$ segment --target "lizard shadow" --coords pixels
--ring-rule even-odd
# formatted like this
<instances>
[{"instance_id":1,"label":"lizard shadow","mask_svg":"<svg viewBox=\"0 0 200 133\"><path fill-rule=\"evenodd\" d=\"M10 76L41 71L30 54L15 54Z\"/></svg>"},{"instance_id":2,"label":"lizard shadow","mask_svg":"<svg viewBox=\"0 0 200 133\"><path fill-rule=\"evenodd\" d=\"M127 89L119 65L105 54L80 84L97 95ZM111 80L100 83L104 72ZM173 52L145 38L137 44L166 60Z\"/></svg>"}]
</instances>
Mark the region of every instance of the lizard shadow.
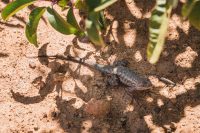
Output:
<instances>
[{"instance_id":1,"label":"lizard shadow","mask_svg":"<svg viewBox=\"0 0 200 133\"><path fill-rule=\"evenodd\" d=\"M121 128L128 132L150 132L150 130L145 119L146 116L151 115L153 124L163 127L165 130L175 130L173 123L180 121L184 114L184 110L186 106L190 106L194 107L199 104L199 85L197 84L195 90L190 90L185 93L179 95L174 99L167 98L159 94L140 92L136 93L134 96L137 102L133 102L134 109L133 111L129 111L124 114L123 111L127 108L128 104L122 96L123 90L117 89L107 89L98 84L95 88L94 86L89 84L93 78L86 76L80 76L78 71L81 67L77 67L77 71L71 71L73 78L77 79L81 79L84 84L88 89L88 93L83 93L81 89L76 84L75 89L75 94L86 102L90 100L90 98L95 97L100 99L105 96L105 94L111 95L113 99L111 106L111 111L108 115L108 119L99 120L101 122L108 123L112 131ZM59 96L60 97L56 97L56 103L58 110L59 108L60 114L56 118L59 122L61 126L65 131L69 131L80 132L82 122L87 119L92 119L91 117L83 114L83 108L76 109L71 105L75 103L74 99L68 101L63 99ZM45 82L45 87L42 87L40 91L40 95L32 98L21 95L16 95L20 93L12 93L15 100L21 102L25 104L31 104L39 102L43 100L49 93L53 92L54 88L59 92L62 90L62 82L54 82L51 77L55 72L53 69L49 74ZM145 55L145 50L143 45L147 42L146 36L147 32L142 30L140 36L137 36L136 42L142 45L135 45L135 50L139 50L144 58ZM132 25L132 27L138 28L138 32L140 32L140 27L137 27L138 23L147 28L147 20L141 21L136 18L132 19L135 21L137 20L137 25ZM140 71L144 65L147 69L152 67L144 60L137 65L133 63L135 67L136 66L140 66ZM128 52L128 48L124 46L117 46L115 50L120 53L127 50ZM174 41L167 40L167 46L172 43L179 43L183 39L179 39ZM67 64L61 65L64 73L67 71L70 71ZM172 69L181 69L180 72L184 71L188 72L190 69L181 68L180 66L176 66ZM168 60L173 60L181 51L177 51L172 57L168 57L167 61ZM182 79L174 79L177 77L172 73L168 73L167 76L174 77L173 80L175 81L179 81ZM45 58L39 58L41 64L48 65L48 59L45 61L41 61ZM121 36L121 32L117 35L121 38L120 42L125 43L125 40ZM46 52L45 44L40 50L41 52L43 49L43 56ZM189 35L193 35L192 29L190 29L189 34L184 36L187 39ZM198 58L193 63L194 67L198 65ZM190 75L186 77L188 78L196 76L200 73L198 72L194 75ZM92 128L95 130L99 128L99 126L94 124ZM146 99L150 96L153 100L149 102ZM166 123L170 125L170 129L165 128ZM158 105L159 100L163 101L163 105ZM167 48L167 52L171 50L171 48ZM182 34L184 33L181 30L178 31ZM117 56L118 59L123 57ZM163 56L160 60L165 59ZM98 121L97 117L94 120ZM196 50L199 50L197 46ZM126 57L130 59L132 57ZM118 33L120 30L118 28ZM56 64L56 62L51 62ZM122 127L117 127L120 125ZM39 55L41 54L39 51Z\"/></svg>"},{"instance_id":2,"label":"lizard shadow","mask_svg":"<svg viewBox=\"0 0 200 133\"><path fill-rule=\"evenodd\" d=\"M110 128L114 130L120 125L123 131L129 132L138 131L145 132L149 132L150 130L144 118L148 115L152 115L152 119L153 123L164 128L164 129L168 130L163 125L170 124L172 130L176 130L171 122L177 122L183 117L184 113L184 107L189 106L195 107L199 104L198 99L200 95L199 84L196 85L197 89L195 90L190 90L187 92L177 96L175 100L176 102L159 94L155 94L150 92L135 92L134 98L137 102L133 102L134 111L123 113L123 112L127 107L130 101L130 97L127 101L127 98L123 98L122 94L125 91L121 89L108 89L102 86L103 82L95 88L94 85L97 83L91 84L84 84L88 89L88 93L83 93L75 82L75 94L81 99L87 102L93 97L97 97L97 99L101 99L107 95L111 95L113 98L111 106L112 111L108 114L106 118L99 120L99 118L92 119L91 116L84 114L83 107L76 109L71 105L75 103L75 99L67 100L60 96L56 96L56 104L59 111L59 115L53 116L55 120L57 119L64 131L69 131L80 132L82 128L82 122L88 119L91 119L97 123L100 122L108 123L110 126ZM56 61L52 61L53 64L60 65L59 69L51 70L47 77L45 82L45 86L40 89L38 96L32 97L27 97L15 92L11 91L13 98L17 101L26 104L32 104L40 102L50 93L52 93L55 89L59 94L62 89L63 81L54 82L51 77L56 72L60 72L65 73L69 70L73 79L80 79L84 83L88 83L95 79L87 76L81 76L79 69L81 69L81 65L74 71L70 71L68 64L65 63L61 65ZM47 45L49 44L45 44L39 51L38 55L43 55L46 53ZM41 64L48 66L49 62L48 59L43 58L39 58ZM91 129L92 130L100 130L102 127L95 123ZM150 96L154 101L149 102L145 99ZM158 105L158 100L162 100L164 104L161 106ZM186 102L185 99L189 99ZM134 126L131 125L134 123ZM137 124L140 123L140 125Z\"/></svg>"},{"instance_id":3,"label":"lizard shadow","mask_svg":"<svg viewBox=\"0 0 200 133\"><path fill-rule=\"evenodd\" d=\"M186 51L186 47L189 47L197 53L199 53L199 41L198 37L200 32L192 27L189 28L187 33L177 26L176 29L178 33L179 37L177 39L171 40L168 37L166 40L166 48L163 50L169 54L167 56L161 55L160 61L155 66L148 64L145 57L146 53L146 45L148 41L148 19L145 18L139 19L134 16L130 16L130 9L128 9L126 1L118 1L115 5L108 9L108 13L115 19L120 23L118 24L116 36L117 40L113 49L113 54L116 54L116 59L125 58L132 61L130 66L135 68L142 73L147 73L151 72L156 73L170 79L175 82L180 84L184 83L185 79L192 78L196 78L200 74L198 70L199 66L200 58L196 57L191 63L191 67L187 68L181 66L176 64L176 59L178 55ZM154 99L152 103L150 103L145 100L142 102L145 107L148 111L142 108L138 108L137 112L141 112L141 119L142 123L145 123L144 116L149 114L152 115L152 120L154 124L162 127L167 130L164 124L170 124L173 122L178 122L183 116L185 106L197 106L200 102L195 102L198 98L195 93L199 91L199 87L197 85L195 90L190 90L183 94L177 96L176 100L175 98L176 103L173 103L173 100L160 95L150 96ZM132 45L127 44L128 39L124 39L127 33L124 29L125 21L129 21L133 22L129 25L129 28L135 30L136 34L134 40L134 44ZM181 12L181 5L179 2L177 9L173 10L172 16L175 15L180 16ZM160 98L166 103L163 107L158 107L157 100L158 102ZM134 58L137 52L142 56L142 60L138 62ZM144 0L139 2L137 5L138 1L134 1L137 7L144 7ZM186 101L187 97L191 98L190 100ZM154 1L149 5L154 5ZM118 10L116 10L120 8L124 11ZM173 106L174 110L169 106ZM137 116L133 112L132 115ZM135 50L130 50L130 47ZM124 54L118 54L122 52ZM134 123L132 120L130 123ZM146 10L151 10L151 8ZM141 12L146 12L145 10ZM155 111L153 110L155 106ZM149 127L144 127L147 129ZM160 113L155 113L158 112L160 111ZM141 97L145 98L144 96Z\"/></svg>"},{"instance_id":4,"label":"lizard shadow","mask_svg":"<svg viewBox=\"0 0 200 133\"><path fill-rule=\"evenodd\" d=\"M93 79L91 77L86 75L80 76L80 71L81 66L79 64L75 71L72 71L69 67L69 63L65 63L61 64L55 60L51 61L47 58L42 57L38 57L39 62L47 67L51 69L44 81L42 81L43 77L42 76L35 78L36 79L32 82L38 82L39 80L39 90L38 95L30 97L22 94L18 92L13 92L15 91L11 90L12 98L16 101L25 104L33 104L38 103L44 100L48 95L48 94L56 92L57 95L55 97L57 108L60 112L59 115L53 115L51 119L57 119L64 130L68 132L76 129L77 132L80 132L81 128L80 129L82 122L86 119L82 117L77 119L76 118L77 113L83 113L82 108L77 109L72 106L77 100L77 98L85 101L89 101L92 97L101 97L104 95L102 89L96 88L96 91L98 91L98 95L94 90L94 88L91 88L91 84L85 85L88 91L89 92L85 93L80 88L78 84L83 79L85 82ZM71 100L68 98L72 96L67 96L68 100L66 100L64 96L61 94L66 90L63 90L63 82L62 80L56 81L53 79L54 74L59 73L66 74L66 72L70 73L70 74L74 81L75 85L74 90L75 88L75 93L76 97L74 99L73 95ZM48 44L44 44L39 50L38 55L46 55L47 53L47 48ZM70 47L66 47L66 53L68 53ZM52 112L51 114L55 114L57 113ZM66 93L70 93L72 92L68 92ZM80 81L77 80L80 79Z\"/></svg>"},{"instance_id":5,"label":"lizard shadow","mask_svg":"<svg viewBox=\"0 0 200 133\"><path fill-rule=\"evenodd\" d=\"M56 82L53 81L52 76L54 73L58 71L58 67L57 68L53 69L55 68L51 69L51 70L48 74L47 78L46 78L44 83L42 80L42 78L39 79L39 82L43 82L44 84L39 84L39 95L31 97L27 96L24 96L24 95L17 92L13 92L15 91L11 90L12 95L15 100L16 101L20 102L24 104L31 104L38 103L44 100L47 95L52 92L55 86L57 85ZM46 52L46 49L48 44L44 44L39 50L38 55L42 55L44 54L45 56ZM48 64L51 63L47 58L39 58L40 63L47 66L48 68ZM53 66L61 66L60 65L58 62L55 61L52 63L57 64ZM37 77L34 79L36 80L39 78ZM59 84L61 83L58 83L58 86L60 86Z\"/></svg>"}]
</instances>

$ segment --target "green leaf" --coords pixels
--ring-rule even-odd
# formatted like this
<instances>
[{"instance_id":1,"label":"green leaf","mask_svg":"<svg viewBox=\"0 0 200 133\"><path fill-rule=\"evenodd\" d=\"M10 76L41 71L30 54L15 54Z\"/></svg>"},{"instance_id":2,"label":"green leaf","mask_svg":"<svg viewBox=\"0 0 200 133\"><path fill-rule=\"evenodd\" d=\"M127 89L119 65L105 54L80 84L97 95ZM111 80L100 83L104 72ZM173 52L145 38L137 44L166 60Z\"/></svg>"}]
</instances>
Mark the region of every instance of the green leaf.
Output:
<instances>
[{"instance_id":1,"label":"green leaf","mask_svg":"<svg viewBox=\"0 0 200 133\"><path fill-rule=\"evenodd\" d=\"M189 0L183 5L182 10L182 14L185 18L188 17L196 3L197 2L200 0Z\"/></svg>"},{"instance_id":2,"label":"green leaf","mask_svg":"<svg viewBox=\"0 0 200 133\"><path fill-rule=\"evenodd\" d=\"M78 29L80 29L80 28L77 22L73 12L73 8L70 8L67 14L67 22L73 26Z\"/></svg>"},{"instance_id":3,"label":"green leaf","mask_svg":"<svg viewBox=\"0 0 200 133\"><path fill-rule=\"evenodd\" d=\"M116 0L107 0L105 1L98 6L93 10L96 12L98 12L102 10L115 3L116 2L118 1Z\"/></svg>"},{"instance_id":4,"label":"green leaf","mask_svg":"<svg viewBox=\"0 0 200 133\"><path fill-rule=\"evenodd\" d=\"M94 12L98 12L106 8L116 2L118 0L95 0L95 3L94 0L85 0L87 7L88 5L89 12L94 11Z\"/></svg>"},{"instance_id":5,"label":"green leaf","mask_svg":"<svg viewBox=\"0 0 200 133\"><path fill-rule=\"evenodd\" d=\"M75 4L74 4L76 8L80 10L87 11L87 7L85 1L80 0L76 0Z\"/></svg>"},{"instance_id":6,"label":"green leaf","mask_svg":"<svg viewBox=\"0 0 200 133\"><path fill-rule=\"evenodd\" d=\"M197 2L196 2L194 6L193 7L193 8L188 17L189 20L192 25L199 30L200 30L200 1L199 1Z\"/></svg>"},{"instance_id":7,"label":"green leaf","mask_svg":"<svg viewBox=\"0 0 200 133\"><path fill-rule=\"evenodd\" d=\"M169 4L174 8L176 8L178 4L178 0L169 0Z\"/></svg>"},{"instance_id":8,"label":"green leaf","mask_svg":"<svg viewBox=\"0 0 200 133\"><path fill-rule=\"evenodd\" d=\"M168 6L167 0L157 0L157 3L156 7L152 13L152 15L150 19L149 34L149 41L147 49L147 57L149 62L153 64L155 64L158 60L163 48L165 40L165 38L167 30L169 18L172 8L172 6Z\"/></svg>"},{"instance_id":9,"label":"green leaf","mask_svg":"<svg viewBox=\"0 0 200 133\"><path fill-rule=\"evenodd\" d=\"M26 25L26 31L25 29L26 36L29 42L33 44L37 47L38 47L37 42L37 35L36 33L39 21L46 9L45 7L37 7L39 8L35 8L34 11L33 9L29 16L29 21Z\"/></svg>"},{"instance_id":10,"label":"green leaf","mask_svg":"<svg viewBox=\"0 0 200 133\"><path fill-rule=\"evenodd\" d=\"M94 8L98 7L101 3L103 1L99 0L95 0L95 3L94 0L85 0L86 4L88 7L89 11L93 11L94 9Z\"/></svg>"},{"instance_id":11,"label":"green leaf","mask_svg":"<svg viewBox=\"0 0 200 133\"><path fill-rule=\"evenodd\" d=\"M12 16L17 12L27 6L33 4L33 2L37 1L35 0L16 0L16 1L9 3L3 10L1 14L2 18L5 20L6 20L10 17Z\"/></svg>"},{"instance_id":12,"label":"green leaf","mask_svg":"<svg viewBox=\"0 0 200 133\"><path fill-rule=\"evenodd\" d=\"M105 46L105 44L100 34L99 33L99 29L101 29L97 26L99 25L95 25L94 22L93 22L90 20L86 20L86 29L89 39L96 45L101 46Z\"/></svg>"},{"instance_id":13,"label":"green leaf","mask_svg":"<svg viewBox=\"0 0 200 133\"><path fill-rule=\"evenodd\" d=\"M95 23L99 23L100 15L100 13L98 12L89 12L88 19L94 22Z\"/></svg>"},{"instance_id":14,"label":"green leaf","mask_svg":"<svg viewBox=\"0 0 200 133\"><path fill-rule=\"evenodd\" d=\"M106 29L107 26L105 17L103 11L102 11L100 12L99 13L99 24L101 28L102 29Z\"/></svg>"},{"instance_id":15,"label":"green leaf","mask_svg":"<svg viewBox=\"0 0 200 133\"><path fill-rule=\"evenodd\" d=\"M62 9L67 6L67 2L68 4L69 0L59 0L58 3L58 4Z\"/></svg>"},{"instance_id":16,"label":"green leaf","mask_svg":"<svg viewBox=\"0 0 200 133\"><path fill-rule=\"evenodd\" d=\"M70 34L76 34L78 31L78 29L73 26L65 21L55 10L48 7L47 10L47 16L50 23L53 28L59 32L63 34L69 35Z\"/></svg>"},{"instance_id":17,"label":"green leaf","mask_svg":"<svg viewBox=\"0 0 200 133\"><path fill-rule=\"evenodd\" d=\"M84 36L85 34L84 33L79 26L77 22L73 12L73 8L70 8L67 14L67 22L80 31L75 34L79 36Z\"/></svg>"}]
</instances>

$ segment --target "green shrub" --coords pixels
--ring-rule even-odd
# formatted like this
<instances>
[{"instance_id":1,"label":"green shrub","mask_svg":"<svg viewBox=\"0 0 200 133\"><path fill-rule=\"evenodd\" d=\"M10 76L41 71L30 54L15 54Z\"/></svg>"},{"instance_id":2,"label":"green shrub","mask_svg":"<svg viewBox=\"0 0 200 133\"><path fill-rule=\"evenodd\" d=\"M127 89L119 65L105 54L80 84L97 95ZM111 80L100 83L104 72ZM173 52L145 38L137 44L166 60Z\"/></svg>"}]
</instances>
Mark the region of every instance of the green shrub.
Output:
<instances>
[{"instance_id":1,"label":"green shrub","mask_svg":"<svg viewBox=\"0 0 200 133\"><path fill-rule=\"evenodd\" d=\"M50 24L54 29L61 33L66 35L73 34L79 37L88 36L91 42L92 42L96 45L101 46L107 45L103 41L101 33L102 29L105 29L106 25L105 19L103 13L104 9L118 1L116 0L94 0L77 0L73 3L69 0L49 0L49 2L52 2L52 5L56 4L60 6L62 9L67 8L69 9L66 18L61 17L57 11L53 9L53 6L49 7L37 7L31 11L29 17L29 21L26 25L25 33L27 38L29 42L33 44L37 47L38 46L37 39L37 30L38 24L45 11L47 13L47 17ZM149 40L147 50L147 58L150 63L155 64L158 60L162 51L165 41L166 34L168 26L168 23L172 9L177 7L178 0L156 0L157 3L153 11L150 19L149 32ZM188 18L191 24L195 27L200 30L200 0L189 0L182 6L182 14L184 18ZM10 3L5 7L1 13L2 19L7 20L17 12L25 7L35 3L38 0L17 0ZM73 12L74 8L78 9L86 14L85 23L85 27L80 26L77 21L75 17Z\"/></svg>"}]
</instances>

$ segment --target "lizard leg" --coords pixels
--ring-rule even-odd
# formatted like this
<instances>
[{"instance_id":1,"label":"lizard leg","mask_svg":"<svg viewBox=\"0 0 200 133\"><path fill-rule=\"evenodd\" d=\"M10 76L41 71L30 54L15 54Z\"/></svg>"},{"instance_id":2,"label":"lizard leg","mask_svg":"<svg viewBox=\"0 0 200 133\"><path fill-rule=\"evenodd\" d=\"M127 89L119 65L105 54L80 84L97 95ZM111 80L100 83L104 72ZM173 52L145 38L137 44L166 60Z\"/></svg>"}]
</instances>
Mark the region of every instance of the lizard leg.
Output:
<instances>
[{"instance_id":1,"label":"lizard leg","mask_svg":"<svg viewBox=\"0 0 200 133\"><path fill-rule=\"evenodd\" d=\"M139 101L142 101L142 98L139 97L137 97L139 95L137 94L137 90L133 89L133 87L132 88L131 87L125 88L124 90L125 90L125 92L128 96L130 96L131 99L130 104L136 103L138 106L141 106ZM134 92L134 91L136 91ZM131 88L131 89L130 88Z\"/></svg>"},{"instance_id":2,"label":"lizard leg","mask_svg":"<svg viewBox=\"0 0 200 133\"><path fill-rule=\"evenodd\" d=\"M133 97L133 91L134 91L133 87L127 87L124 89L127 94L131 97Z\"/></svg>"},{"instance_id":3,"label":"lizard leg","mask_svg":"<svg viewBox=\"0 0 200 133\"><path fill-rule=\"evenodd\" d=\"M135 93L133 91L128 88L124 88L125 92L123 97L123 99L125 95L128 95L131 99L129 104L133 104L134 102L138 104L139 105L138 101L136 100L133 93Z\"/></svg>"},{"instance_id":4,"label":"lizard leg","mask_svg":"<svg viewBox=\"0 0 200 133\"><path fill-rule=\"evenodd\" d=\"M117 76L115 75L109 75L111 76L107 76L107 81L108 85L115 86L119 85L119 80Z\"/></svg>"}]
</instances>

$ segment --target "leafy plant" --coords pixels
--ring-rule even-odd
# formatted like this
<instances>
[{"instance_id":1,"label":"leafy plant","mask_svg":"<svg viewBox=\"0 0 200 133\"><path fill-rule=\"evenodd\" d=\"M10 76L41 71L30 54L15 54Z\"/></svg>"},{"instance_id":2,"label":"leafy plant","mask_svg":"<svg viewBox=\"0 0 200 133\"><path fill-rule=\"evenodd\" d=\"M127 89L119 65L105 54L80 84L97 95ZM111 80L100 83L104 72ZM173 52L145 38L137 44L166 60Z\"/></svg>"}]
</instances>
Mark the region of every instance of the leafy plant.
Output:
<instances>
[{"instance_id":1,"label":"leafy plant","mask_svg":"<svg viewBox=\"0 0 200 133\"><path fill-rule=\"evenodd\" d=\"M149 41L147 49L147 56L150 63L154 63L158 61L160 55L163 48L164 43L167 29L168 22L169 20L170 14L172 10L173 4L166 0L158 0L157 3L156 7L152 13L152 15L150 19L149 33Z\"/></svg>"},{"instance_id":2,"label":"leafy plant","mask_svg":"<svg viewBox=\"0 0 200 133\"><path fill-rule=\"evenodd\" d=\"M67 8L69 9L67 14L66 19L59 15L56 10L53 9L53 5L52 7L37 7L31 11L30 15L29 16L29 21L26 25L25 31L28 41L38 47L37 36L37 30L38 24L40 20L44 13L45 12L47 13L47 17L50 24L55 30L61 33L66 35L73 34L80 37L85 36L87 35L94 44L99 45L105 45L101 35L100 33L101 29L105 26L105 19L102 19L102 14L104 9L112 4L118 0L97 0L97 3L92 0L86 0L84 1L80 0L76 0L75 3L71 3L71 1L67 0L50 0L48 1L53 3L51 5L58 4L62 9ZM40 0L17 0L15 1L10 3L5 7L1 13L2 19L7 20L12 16L22 9ZM74 15L73 11L74 7L80 10L83 10L87 16L86 20L86 27L81 28L76 19Z\"/></svg>"},{"instance_id":3,"label":"leafy plant","mask_svg":"<svg viewBox=\"0 0 200 133\"><path fill-rule=\"evenodd\" d=\"M26 25L26 29L25 31L28 41L38 47L37 36L37 30L38 24L41 18L46 11L47 17L50 24L54 29L61 33L66 35L73 34L79 37L88 36L91 41L96 45L100 46L104 46L105 44L101 34L103 29L105 29L106 25L105 18L103 12L106 8L116 2L118 0L75 0L72 2L69 0L44 0L47 1L52 2L52 5L57 4L63 9L68 9L68 12L66 18L64 18L57 13L57 11L51 7L37 7L31 11L29 17L29 21ZM149 40L147 48L147 58L150 63L155 64L158 60L164 46L166 34L168 26L168 23L172 9L177 7L178 0L156 0L157 3L153 11L150 19L149 30ZM182 8L182 14L185 19L188 18L191 24L195 27L200 30L200 0L187 0L184 4ZM37 1L42 1L40 0L17 0L10 3L5 7L1 13L1 15L4 20L8 20L12 16L25 7L35 3ZM73 11L75 8L84 13L86 17L84 18L84 22L85 26L81 26L77 21L74 15Z\"/></svg>"},{"instance_id":4,"label":"leafy plant","mask_svg":"<svg viewBox=\"0 0 200 133\"><path fill-rule=\"evenodd\" d=\"M153 64L155 64L158 60L164 46L165 38L167 30L169 18L172 10L172 8L174 8L177 6L178 0L157 0L157 4L155 8L152 13L152 15L150 19L149 34L149 41L147 49L147 57L149 62ZM199 30L200 30L200 0L187 0L187 2L183 5L182 10L182 14L184 18L188 18L191 24Z\"/></svg>"}]
</instances>

